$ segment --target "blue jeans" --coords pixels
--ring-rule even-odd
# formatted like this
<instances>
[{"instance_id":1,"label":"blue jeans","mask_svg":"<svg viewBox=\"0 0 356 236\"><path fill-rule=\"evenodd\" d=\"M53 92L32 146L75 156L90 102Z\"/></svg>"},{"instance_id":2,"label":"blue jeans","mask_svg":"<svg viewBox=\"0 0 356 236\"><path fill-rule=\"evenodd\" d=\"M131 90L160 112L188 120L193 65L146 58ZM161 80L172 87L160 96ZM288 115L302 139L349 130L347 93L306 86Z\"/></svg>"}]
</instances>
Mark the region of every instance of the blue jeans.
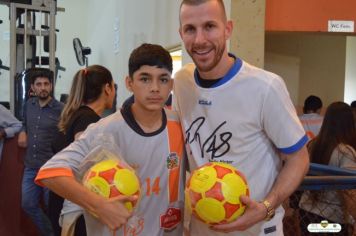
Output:
<instances>
[{"instance_id":1,"label":"blue jeans","mask_svg":"<svg viewBox=\"0 0 356 236\"><path fill-rule=\"evenodd\" d=\"M49 218L47 216L42 209L40 205L40 200L43 195L44 202L47 208L48 204L48 198L49 190L38 185L34 183L34 180L39 170L40 169L34 168L29 168L25 167L24 172L22 184L22 208L28 215L32 220L37 227L41 234L47 236L53 235L53 232Z\"/></svg>"}]
</instances>

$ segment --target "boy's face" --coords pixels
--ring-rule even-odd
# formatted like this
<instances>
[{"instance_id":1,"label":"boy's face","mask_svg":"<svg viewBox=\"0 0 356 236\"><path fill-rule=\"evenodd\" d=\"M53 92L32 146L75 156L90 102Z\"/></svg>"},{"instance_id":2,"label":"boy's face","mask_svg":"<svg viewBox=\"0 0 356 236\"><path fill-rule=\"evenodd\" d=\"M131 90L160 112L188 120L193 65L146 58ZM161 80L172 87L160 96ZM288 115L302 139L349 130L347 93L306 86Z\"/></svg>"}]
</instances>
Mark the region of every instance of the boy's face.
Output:
<instances>
[{"instance_id":1,"label":"boy's face","mask_svg":"<svg viewBox=\"0 0 356 236\"><path fill-rule=\"evenodd\" d=\"M134 72L133 78L127 77L126 80L126 86L134 95L136 105L148 111L160 111L164 107L170 93L172 89L173 81L171 78L171 73L167 69L161 68L154 66L142 65L140 69Z\"/></svg>"}]
</instances>

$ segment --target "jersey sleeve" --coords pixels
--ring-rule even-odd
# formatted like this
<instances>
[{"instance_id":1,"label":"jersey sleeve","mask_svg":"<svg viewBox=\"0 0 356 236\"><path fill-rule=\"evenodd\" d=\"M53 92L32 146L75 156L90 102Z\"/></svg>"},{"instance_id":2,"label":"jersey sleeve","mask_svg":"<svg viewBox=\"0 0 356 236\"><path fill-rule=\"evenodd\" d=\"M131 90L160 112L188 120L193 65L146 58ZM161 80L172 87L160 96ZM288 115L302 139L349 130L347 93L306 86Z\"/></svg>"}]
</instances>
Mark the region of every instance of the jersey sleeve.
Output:
<instances>
[{"instance_id":1,"label":"jersey sleeve","mask_svg":"<svg viewBox=\"0 0 356 236\"><path fill-rule=\"evenodd\" d=\"M263 104L262 111L262 123L267 135L272 141L279 151L286 154L290 154L299 150L307 143L308 139L296 113L294 106L291 101L290 97L284 82L281 78L275 75L275 77L271 79Z\"/></svg>"}]
</instances>

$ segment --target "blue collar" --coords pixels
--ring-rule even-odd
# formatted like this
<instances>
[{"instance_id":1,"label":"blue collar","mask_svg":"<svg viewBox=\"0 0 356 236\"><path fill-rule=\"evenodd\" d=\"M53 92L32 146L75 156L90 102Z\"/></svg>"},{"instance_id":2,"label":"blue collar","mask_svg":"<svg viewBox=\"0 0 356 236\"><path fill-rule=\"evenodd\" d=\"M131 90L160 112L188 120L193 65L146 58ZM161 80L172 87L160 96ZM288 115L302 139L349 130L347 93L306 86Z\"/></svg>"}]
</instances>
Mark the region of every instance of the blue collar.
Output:
<instances>
[{"instance_id":1,"label":"blue collar","mask_svg":"<svg viewBox=\"0 0 356 236\"><path fill-rule=\"evenodd\" d=\"M235 61L233 65L230 69L225 76L216 83L211 86L210 88L214 88L218 87L223 84L227 82L231 79L238 73L241 68L242 64L242 60L241 59L236 57L234 54L230 53L229 52L229 56L234 58ZM194 76L196 84L200 86L200 84L198 78L198 73L197 69L195 69L194 74Z\"/></svg>"}]
</instances>

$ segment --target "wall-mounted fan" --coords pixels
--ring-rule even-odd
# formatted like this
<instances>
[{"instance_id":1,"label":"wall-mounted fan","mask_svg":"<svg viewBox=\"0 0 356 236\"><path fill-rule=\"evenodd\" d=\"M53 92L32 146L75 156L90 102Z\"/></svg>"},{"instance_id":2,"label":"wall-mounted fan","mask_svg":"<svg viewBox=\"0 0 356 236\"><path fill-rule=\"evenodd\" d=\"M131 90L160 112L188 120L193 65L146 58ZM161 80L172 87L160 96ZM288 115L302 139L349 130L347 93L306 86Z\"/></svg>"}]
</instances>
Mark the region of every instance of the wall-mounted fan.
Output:
<instances>
[{"instance_id":1,"label":"wall-mounted fan","mask_svg":"<svg viewBox=\"0 0 356 236\"><path fill-rule=\"evenodd\" d=\"M88 64L88 60L87 55L91 54L91 49L88 47L83 47L79 38L74 38L73 41L73 45L77 60L79 65L84 66L84 64L87 68Z\"/></svg>"}]
</instances>

